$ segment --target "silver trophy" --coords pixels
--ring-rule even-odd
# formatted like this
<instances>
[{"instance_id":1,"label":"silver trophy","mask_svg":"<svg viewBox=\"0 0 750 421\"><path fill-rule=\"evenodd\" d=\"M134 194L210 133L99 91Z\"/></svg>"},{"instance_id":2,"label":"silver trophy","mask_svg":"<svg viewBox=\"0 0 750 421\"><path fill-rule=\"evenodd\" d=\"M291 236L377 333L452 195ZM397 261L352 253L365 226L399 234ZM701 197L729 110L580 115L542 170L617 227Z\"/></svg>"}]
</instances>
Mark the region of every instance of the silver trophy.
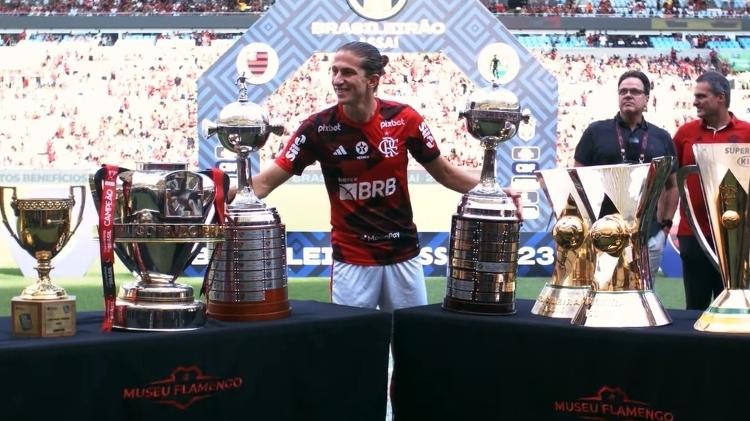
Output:
<instances>
[{"instance_id":1,"label":"silver trophy","mask_svg":"<svg viewBox=\"0 0 750 421\"><path fill-rule=\"evenodd\" d=\"M595 254L589 234L592 222L590 215L586 212L573 182L565 167L537 171L537 177L557 219L551 232L556 245L556 258L551 281L547 283L540 293L532 309L532 314L560 318L572 318L580 308L590 289L595 267Z\"/></svg>"},{"instance_id":2,"label":"silver trophy","mask_svg":"<svg viewBox=\"0 0 750 421\"><path fill-rule=\"evenodd\" d=\"M201 327L205 320L205 304L196 300L191 286L174 282L200 252L200 243L218 241L223 237L220 225L210 224L216 188L210 176L187 170L187 164L138 163L135 170L120 168L116 180L116 199L114 208L114 248L121 261L137 277L137 282L124 284L119 291L115 306L113 327L117 329L145 331L170 331L189 330ZM100 201L102 197L104 167L90 177L92 195L98 212L102 212Z\"/></svg>"},{"instance_id":3,"label":"silver trophy","mask_svg":"<svg viewBox=\"0 0 750 421\"><path fill-rule=\"evenodd\" d=\"M593 222L589 235L596 254L596 265L591 286L584 303L571 321L573 324L598 327L638 327L659 326L671 323L671 319L653 290L648 257L648 236L650 226L653 222L657 201L673 166L675 157L660 157L652 160L650 164L628 165L622 164L572 168L568 170L588 216Z\"/></svg>"},{"instance_id":4,"label":"silver trophy","mask_svg":"<svg viewBox=\"0 0 750 421\"><path fill-rule=\"evenodd\" d=\"M693 148L696 164L681 168L677 174L678 186L683 204L687 205L688 221L701 247L720 272L725 289L713 301L696 322L694 328L701 331L735 333L750 333L750 287L748 278L750 265L750 149L747 145L723 143L724 144L694 144ZM686 182L690 173L698 173L708 216L708 220L713 238L713 247L705 237L697 222Z\"/></svg>"},{"instance_id":5,"label":"silver trophy","mask_svg":"<svg viewBox=\"0 0 750 421\"><path fill-rule=\"evenodd\" d=\"M248 100L244 76L238 79L239 93L238 100L225 106L220 112L216 122L203 121L203 137L215 135L223 147L237 154L238 193L227 209L225 228L226 239L213 250L208 276L208 315L216 319L234 321L269 320L287 317L292 312L288 302L285 228L275 208L269 207L256 196L252 187L251 169L248 163L249 155L264 146L271 133L283 135L283 127L269 124L267 116L260 106Z\"/></svg>"},{"instance_id":6,"label":"silver trophy","mask_svg":"<svg viewBox=\"0 0 750 421\"><path fill-rule=\"evenodd\" d=\"M459 116L466 119L467 132L480 141L485 150L480 182L476 187L463 196L452 219L446 292L443 304L443 309L459 312L498 315L515 313L515 284L520 224L513 199L506 195L496 181L495 170L496 148L499 144L512 138L516 133L519 123L529 116L522 116L516 94L494 85L471 93L466 109Z\"/></svg>"}]
</instances>

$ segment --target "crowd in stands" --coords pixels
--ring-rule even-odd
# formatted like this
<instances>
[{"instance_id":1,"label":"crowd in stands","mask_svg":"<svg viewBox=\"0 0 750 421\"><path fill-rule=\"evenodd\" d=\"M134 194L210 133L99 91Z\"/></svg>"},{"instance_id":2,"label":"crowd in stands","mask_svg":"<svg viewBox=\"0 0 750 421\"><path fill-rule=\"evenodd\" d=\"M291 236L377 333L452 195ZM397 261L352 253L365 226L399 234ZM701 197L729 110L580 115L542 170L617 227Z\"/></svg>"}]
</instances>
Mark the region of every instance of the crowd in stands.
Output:
<instances>
[{"instance_id":1,"label":"crowd in stands","mask_svg":"<svg viewBox=\"0 0 750 421\"><path fill-rule=\"evenodd\" d=\"M0 48L0 122L0 168L93 168L103 163L115 163L127 167L138 161L188 162L197 169L196 80L236 40L204 33L185 36L122 37L111 45L94 36L63 42L54 39L41 41L23 40L14 46ZM673 133L677 127L695 115L692 105L692 82L699 73L722 63L699 57L678 59L672 56L567 54L552 50L534 52L539 60L558 79L558 163L563 166L572 165L572 152L583 130L592 120L612 117L617 111L616 84L618 76L627 69L641 69L651 76L654 85L646 118ZM445 156L455 163L470 167L480 167L482 151L478 142L465 132L463 121L457 117L474 85L443 53L424 54L393 54L379 91L382 97L407 102L424 115ZM304 116L336 102L330 84L328 55L320 53L313 56L262 103L275 121L284 121L287 131L284 136L273 136L261 151L262 163L273 159ZM732 109L741 117L749 116L750 73L731 74L736 83Z\"/></svg>"},{"instance_id":2,"label":"crowd in stands","mask_svg":"<svg viewBox=\"0 0 750 421\"><path fill-rule=\"evenodd\" d=\"M274 0L132 0L0 0L0 14L39 16L46 15L130 14L148 15L155 14L206 13L249 12L264 12L273 4Z\"/></svg>"}]
</instances>

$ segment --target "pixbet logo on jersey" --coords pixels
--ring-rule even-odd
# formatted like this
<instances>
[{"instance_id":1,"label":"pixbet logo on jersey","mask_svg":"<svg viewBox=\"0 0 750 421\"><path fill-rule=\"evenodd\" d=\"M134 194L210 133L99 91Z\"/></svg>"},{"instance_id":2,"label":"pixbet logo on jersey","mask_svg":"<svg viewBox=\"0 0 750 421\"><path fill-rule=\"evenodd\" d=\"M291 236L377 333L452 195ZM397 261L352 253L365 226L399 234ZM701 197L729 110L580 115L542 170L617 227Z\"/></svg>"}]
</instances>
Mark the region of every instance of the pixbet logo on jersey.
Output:
<instances>
[{"instance_id":1,"label":"pixbet logo on jersey","mask_svg":"<svg viewBox=\"0 0 750 421\"><path fill-rule=\"evenodd\" d=\"M285 157L291 161L295 159L300 151L300 146L305 143L306 139L306 135L301 135L296 137L294 141L290 147L285 155Z\"/></svg>"},{"instance_id":2,"label":"pixbet logo on jersey","mask_svg":"<svg viewBox=\"0 0 750 421\"><path fill-rule=\"evenodd\" d=\"M385 197L393 195L396 189L396 177L391 177L385 180L378 180L350 183L345 183L339 184L339 199L343 201L346 200L364 200L379 197Z\"/></svg>"}]
</instances>

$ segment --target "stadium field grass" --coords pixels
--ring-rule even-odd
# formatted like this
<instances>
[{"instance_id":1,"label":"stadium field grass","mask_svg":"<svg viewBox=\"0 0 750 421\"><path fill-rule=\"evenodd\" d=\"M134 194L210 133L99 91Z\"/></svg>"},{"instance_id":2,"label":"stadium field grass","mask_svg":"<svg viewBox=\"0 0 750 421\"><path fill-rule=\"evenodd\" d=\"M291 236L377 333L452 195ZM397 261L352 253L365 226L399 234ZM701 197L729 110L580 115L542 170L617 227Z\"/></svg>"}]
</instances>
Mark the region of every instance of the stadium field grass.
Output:
<instances>
[{"instance_id":1,"label":"stadium field grass","mask_svg":"<svg viewBox=\"0 0 750 421\"><path fill-rule=\"evenodd\" d=\"M98 271L90 271L87 275L81 278L62 278L54 279L55 283L65 288L69 294L76 296L77 312L94 311L101 311L103 306L101 278ZM328 278L292 278L288 283L290 299L297 300L312 300L324 302L329 302L328 283ZM12 297L18 295L24 287L34 282L34 278L24 278L18 269L0 269L0 316L8 316L10 312L10 302ZM681 278L672 278L658 277L656 285L656 291L665 307L675 309L684 309L684 298ZM523 299L535 299L547 279L543 278L520 278L517 282L517 297ZM428 303L441 303L445 293L445 277L440 277L427 278ZM116 272L117 285L127 282L132 282L132 276L129 272ZM192 285L198 291L202 278L181 278L177 281Z\"/></svg>"}]
</instances>

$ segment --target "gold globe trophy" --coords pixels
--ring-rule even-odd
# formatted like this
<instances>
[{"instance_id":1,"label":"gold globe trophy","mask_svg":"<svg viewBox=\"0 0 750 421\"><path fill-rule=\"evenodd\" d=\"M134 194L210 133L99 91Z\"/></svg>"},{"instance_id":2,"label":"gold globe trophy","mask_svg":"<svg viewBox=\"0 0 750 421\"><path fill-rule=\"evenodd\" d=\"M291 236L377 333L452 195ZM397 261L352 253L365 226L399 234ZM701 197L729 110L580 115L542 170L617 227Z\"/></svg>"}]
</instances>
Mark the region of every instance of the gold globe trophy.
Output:
<instances>
[{"instance_id":1,"label":"gold globe trophy","mask_svg":"<svg viewBox=\"0 0 750 421\"><path fill-rule=\"evenodd\" d=\"M556 245L556 258L551 281L547 283L540 293L532 309L532 314L557 318L572 318L580 308L590 289L595 267L595 252L588 233L593 222L585 211L572 180L565 167L537 171L537 177L557 219L552 231L552 236Z\"/></svg>"},{"instance_id":2,"label":"gold globe trophy","mask_svg":"<svg viewBox=\"0 0 750 421\"><path fill-rule=\"evenodd\" d=\"M49 198L17 199L15 187L0 186L0 211L4 225L17 243L33 257L37 259L37 282L23 290L20 296L13 297L11 305L12 332L15 336L36 337L49 337L72 336L76 332L75 296L68 295L63 288L53 284L49 276L52 269L51 261L62 249L76 231L82 220L85 198L85 188L81 186L71 186L69 198ZM10 205L16 217L16 233L11 227L5 211L5 189L13 190ZM75 189L80 189L81 203L76 226L71 230L71 214L75 204L74 193Z\"/></svg>"}]
</instances>

